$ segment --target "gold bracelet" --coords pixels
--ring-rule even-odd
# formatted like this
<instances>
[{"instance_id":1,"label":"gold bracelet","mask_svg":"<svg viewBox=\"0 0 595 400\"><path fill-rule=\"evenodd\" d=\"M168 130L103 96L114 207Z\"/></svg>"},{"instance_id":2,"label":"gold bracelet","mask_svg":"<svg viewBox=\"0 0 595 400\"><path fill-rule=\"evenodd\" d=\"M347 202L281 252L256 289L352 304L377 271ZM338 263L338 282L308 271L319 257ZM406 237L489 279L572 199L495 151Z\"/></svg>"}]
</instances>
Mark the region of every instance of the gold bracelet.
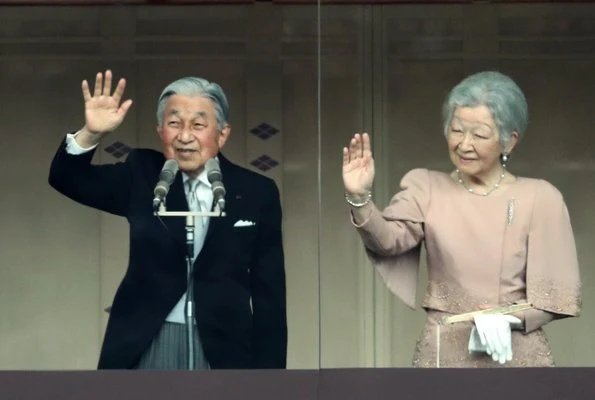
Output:
<instances>
[{"instance_id":1,"label":"gold bracelet","mask_svg":"<svg viewBox=\"0 0 595 400\"><path fill-rule=\"evenodd\" d=\"M372 197L372 193L368 192L364 201L362 202L355 202L351 199L349 198L349 194L345 192L345 199L348 204L354 207L359 208L360 208L366 205L371 201Z\"/></svg>"}]
</instances>

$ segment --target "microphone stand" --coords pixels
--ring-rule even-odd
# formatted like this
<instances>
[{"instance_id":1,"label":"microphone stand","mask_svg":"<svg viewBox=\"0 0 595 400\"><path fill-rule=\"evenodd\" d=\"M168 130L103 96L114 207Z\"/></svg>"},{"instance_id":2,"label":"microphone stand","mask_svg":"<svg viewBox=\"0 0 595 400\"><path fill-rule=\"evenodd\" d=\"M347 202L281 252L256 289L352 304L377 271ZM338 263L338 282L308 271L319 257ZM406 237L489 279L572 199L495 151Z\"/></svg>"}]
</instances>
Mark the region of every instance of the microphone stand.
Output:
<instances>
[{"instance_id":1,"label":"microphone stand","mask_svg":"<svg viewBox=\"0 0 595 400\"><path fill-rule=\"evenodd\" d=\"M221 211L219 204L216 205L214 211L210 212L175 211L171 212L166 211L165 202L161 201L157 212L156 210L154 215L170 217L185 217L187 274L186 278L187 289L185 307L185 317L188 352L188 370L195 370L195 352L194 343L195 329L194 284L194 236L195 218L208 216L211 217L221 217L225 216L225 212Z\"/></svg>"},{"instance_id":2,"label":"microphone stand","mask_svg":"<svg viewBox=\"0 0 595 400\"><path fill-rule=\"evenodd\" d=\"M195 354L194 343L194 324L195 320L194 315L194 296L193 273L194 249L194 234L195 218L192 216L186 216L186 222L185 226L186 234L186 244L187 278L187 292L185 308L185 319L187 331L188 364L188 370L194 370L194 358Z\"/></svg>"}]
</instances>

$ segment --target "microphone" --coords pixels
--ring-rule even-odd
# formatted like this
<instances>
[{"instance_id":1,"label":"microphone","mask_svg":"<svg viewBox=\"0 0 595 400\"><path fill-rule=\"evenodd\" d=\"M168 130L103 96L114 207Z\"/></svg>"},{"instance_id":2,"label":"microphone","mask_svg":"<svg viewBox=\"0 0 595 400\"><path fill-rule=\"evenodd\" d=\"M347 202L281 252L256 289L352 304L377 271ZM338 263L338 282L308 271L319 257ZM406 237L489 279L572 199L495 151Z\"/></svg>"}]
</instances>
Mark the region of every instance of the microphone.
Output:
<instances>
[{"instance_id":1,"label":"microphone","mask_svg":"<svg viewBox=\"0 0 595 400\"><path fill-rule=\"evenodd\" d=\"M220 212L224 211L225 207L225 197L226 191L223 182L223 177L220 168L218 160L213 157L206 162L205 166L207 173L207 180L211 183L214 201L218 206Z\"/></svg>"},{"instance_id":2,"label":"microphone","mask_svg":"<svg viewBox=\"0 0 595 400\"><path fill-rule=\"evenodd\" d=\"M154 189L153 209L154 207L155 211L164 201L168 193L170 186L173 182L179 169L179 166L177 161L173 159L168 159L170 160L166 160L159 175L158 181Z\"/></svg>"}]
</instances>

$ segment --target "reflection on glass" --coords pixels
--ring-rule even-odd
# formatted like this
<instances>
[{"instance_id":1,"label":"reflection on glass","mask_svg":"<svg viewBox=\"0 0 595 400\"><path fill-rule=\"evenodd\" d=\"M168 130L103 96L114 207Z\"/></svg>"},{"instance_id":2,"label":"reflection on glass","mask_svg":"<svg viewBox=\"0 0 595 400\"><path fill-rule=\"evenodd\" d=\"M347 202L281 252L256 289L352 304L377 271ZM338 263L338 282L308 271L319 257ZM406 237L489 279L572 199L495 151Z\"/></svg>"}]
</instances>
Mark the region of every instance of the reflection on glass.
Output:
<instances>
[{"instance_id":1,"label":"reflection on glass","mask_svg":"<svg viewBox=\"0 0 595 400\"><path fill-rule=\"evenodd\" d=\"M0 111L3 132L29 132L11 137L11 148L28 148L27 166L17 175L4 169L2 177L21 195L7 200L1 218L12 230L3 232L1 243L3 319L0 369L95 369L101 353L101 368L130 368L168 359L159 352L159 344L176 342L185 358L190 343L196 368L319 368L317 203L318 198L316 137L303 134L317 131L318 109L316 6L258 5L197 6L3 7L0 13L0 35L7 51L0 64L3 91L10 100ZM194 250L196 329L202 339L187 343L183 295L186 291L185 220L162 216L163 224L152 213L153 190L165 160L153 150L142 152L144 174L118 174L98 182L77 175L77 183L61 184L87 168L77 162L92 156L92 164L137 163L140 148L163 151L165 143L166 157L176 159L180 168L166 196L166 211L186 210L184 177L194 178L202 163L222 147L219 162L226 191L226 215L205 221L209 233L189 231L196 238L206 235L202 249ZM60 144L101 112L104 127L87 129L90 133L116 130L104 136L94 151L83 156L60 152L51 184L90 207L80 206L48 186L48 168ZM157 109L164 86L180 78L198 76L221 85L230 108L227 117L224 97L215 90L183 85ZM209 191L216 183L198 173L200 213L211 205ZM94 145L97 137L83 133L73 139L83 150ZM22 158L4 146L2 155L7 162L22 165ZM112 83L96 82L95 75L111 69ZM123 97L116 88L120 77L127 79ZM177 367L166 363L166 369L187 367L187 363L176 359ZM81 96L81 81L88 80L89 92ZM160 318L177 324L174 329L165 329ZM58 167L60 162L77 163L77 168ZM34 104L35 117L22 104ZM212 96L194 98L194 90ZM142 268L151 269L152 279L148 279ZM283 233L283 255L278 244ZM289 333L285 339L285 312ZM162 296L151 295L165 288ZM284 277L279 264L284 259Z\"/></svg>"},{"instance_id":2,"label":"reflection on glass","mask_svg":"<svg viewBox=\"0 0 595 400\"><path fill-rule=\"evenodd\" d=\"M423 305L428 293L455 302L461 298L435 288L436 273L427 277L426 248L421 248L421 264L415 274L409 276L410 300L405 303L395 296L371 262L350 219L350 207L345 200L339 149L349 143L355 133L369 133L376 168L371 200L381 210L387 206L410 171L420 167L454 174L449 183L480 201L493 197L506 186L508 174L496 173L484 189L464 171L474 163L472 148L488 141L496 165L505 164L512 175L540 178L550 182L564 197L563 209L567 206L572 222L572 234L579 260L589 258L590 229L583 220L583 210L590 208L583 191L591 192L589 159L579 145L574 146L555 132L571 132L563 126L564 115L573 114L572 143L584 143L592 140L581 133L589 122L590 114L581 105L592 101L593 94L583 91L576 97L570 93L593 60L575 47L584 35L581 26L595 17L592 5L578 5L571 10L554 5L533 5L526 7L511 5L403 5L343 6L323 4L321 39L322 174L321 295L321 367L389 366L406 367L413 365L437 366L436 352L418 358L420 345L435 349L439 345L443 355L452 344L453 336L445 331L437 341L435 324L429 330ZM530 108L531 122L526 136L512 154L503 154L493 129L476 126L478 115L460 116L449 135L441 117L443 103L450 90L467 75L484 70L498 70L512 77L525 93ZM513 328L512 337L525 339L533 337L528 331L543 327L552 344L542 350L560 366L592 365L595 355L576 350L587 348L586 325L592 317L587 313L561 322L545 323L534 315L535 308L549 316L576 316L579 295L571 247L555 243L539 254L553 260L550 251L569 249L569 255L559 263L571 268L563 274L569 282L556 306L539 304L532 298L532 310L513 310L525 326ZM520 198L502 201L500 217L491 212L479 213L487 226L478 235L515 224L522 216ZM512 300L505 296L458 312L465 312L527 300L525 295ZM459 348L467 354L473 323L468 321L464 333L458 333ZM513 338L513 359L504 365L530 364L515 347ZM477 247L462 239L460 254L473 254ZM465 152L450 151L456 138L464 141ZM367 202L366 192L347 198L355 204ZM594 278L581 267L582 285ZM562 92L574 100L563 105L557 100ZM442 233L441 241L449 242L459 237ZM563 51L552 37L557 37L568 45ZM486 273L483 268L464 276L469 277ZM578 339L571 344L565 339L570 332ZM551 289L539 288L538 293L551 296ZM445 206L440 215L452 215ZM434 228L424 225L423 235ZM563 68L563 76L555 72L555 68ZM491 217L502 222L489 223ZM459 261L452 268L462 268Z\"/></svg>"}]
</instances>

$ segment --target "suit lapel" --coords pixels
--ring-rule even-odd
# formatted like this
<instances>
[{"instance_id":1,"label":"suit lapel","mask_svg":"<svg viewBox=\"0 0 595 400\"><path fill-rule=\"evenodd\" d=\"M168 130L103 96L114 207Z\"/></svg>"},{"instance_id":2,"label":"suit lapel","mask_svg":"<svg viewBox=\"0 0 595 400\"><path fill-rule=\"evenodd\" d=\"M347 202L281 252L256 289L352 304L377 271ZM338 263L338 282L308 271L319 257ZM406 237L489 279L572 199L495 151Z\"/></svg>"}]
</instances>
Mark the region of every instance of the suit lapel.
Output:
<instances>
[{"instance_id":1,"label":"suit lapel","mask_svg":"<svg viewBox=\"0 0 595 400\"><path fill-rule=\"evenodd\" d=\"M174 181L170 187L166 200L167 211L188 211L189 209L183 185L182 173L178 173ZM162 217L169 230L172 234L176 243L181 244L185 252L186 235L185 234L185 218L174 216L172 217Z\"/></svg>"}]
</instances>

